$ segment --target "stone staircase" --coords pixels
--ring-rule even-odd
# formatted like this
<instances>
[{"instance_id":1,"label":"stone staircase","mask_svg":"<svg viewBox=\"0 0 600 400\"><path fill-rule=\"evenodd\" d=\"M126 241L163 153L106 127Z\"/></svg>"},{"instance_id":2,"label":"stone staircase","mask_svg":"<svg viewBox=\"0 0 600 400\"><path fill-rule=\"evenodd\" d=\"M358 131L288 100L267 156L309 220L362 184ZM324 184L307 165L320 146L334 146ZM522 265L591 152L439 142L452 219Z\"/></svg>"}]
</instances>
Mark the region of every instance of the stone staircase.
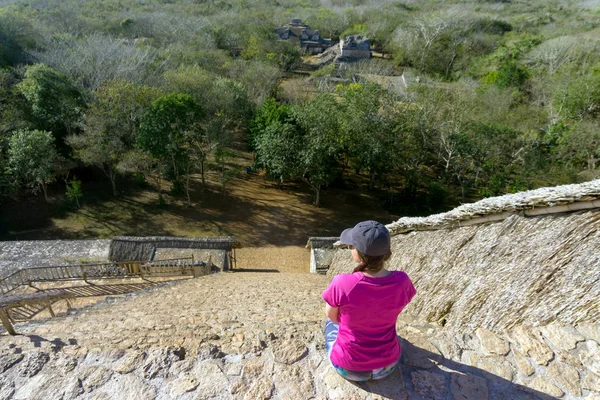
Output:
<instances>
[{"instance_id":1,"label":"stone staircase","mask_svg":"<svg viewBox=\"0 0 600 400\"><path fill-rule=\"evenodd\" d=\"M54 317L15 325L21 336L0 336L0 399L191 399L412 399L506 399L569 398L599 399L600 383L596 375L589 373L573 379L571 368L555 372L555 378L534 360L537 353L522 348L518 340L512 341L482 330L473 335L451 336L441 326L433 325L402 315L397 326L404 348L401 368L383 381L351 384L333 372L326 358L322 333L324 314L320 295L330 281L326 276L253 268L251 273L246 270L205 276L197 279L165 283L142 291L74 310ZM560 353L566 362L582 364L577 355L591 354L594 341L583 338L576 346L579 352Z\"/></svg>"}]
</instances>

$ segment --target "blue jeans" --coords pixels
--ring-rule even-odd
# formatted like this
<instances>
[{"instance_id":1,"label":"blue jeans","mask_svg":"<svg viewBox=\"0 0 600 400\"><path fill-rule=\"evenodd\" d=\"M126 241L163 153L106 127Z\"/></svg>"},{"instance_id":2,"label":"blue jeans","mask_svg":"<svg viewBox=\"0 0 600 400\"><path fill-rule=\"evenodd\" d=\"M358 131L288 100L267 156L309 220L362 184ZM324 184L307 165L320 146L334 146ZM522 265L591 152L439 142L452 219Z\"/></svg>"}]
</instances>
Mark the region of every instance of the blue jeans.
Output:
<instances>
[{"instance_id":1,"label":"blue jeans","mask_svg":"<svg viewBox=\"0 0 600 400\"><path fill-rule=\"evenodd\" d=\"M353 381L357 381L361 382L371 380L371 379L375 380L384 378L392 373L395 369L399 362L399 360L392 364L382 368L375 369L371 371L354 371L346 369L336 365L332 362L330 357L333 346L337 338L339 330L339 325L327 318L325 324L325 330L324 330L327 355L335 371L344 378Z\"/></svg>"}]
</instances>

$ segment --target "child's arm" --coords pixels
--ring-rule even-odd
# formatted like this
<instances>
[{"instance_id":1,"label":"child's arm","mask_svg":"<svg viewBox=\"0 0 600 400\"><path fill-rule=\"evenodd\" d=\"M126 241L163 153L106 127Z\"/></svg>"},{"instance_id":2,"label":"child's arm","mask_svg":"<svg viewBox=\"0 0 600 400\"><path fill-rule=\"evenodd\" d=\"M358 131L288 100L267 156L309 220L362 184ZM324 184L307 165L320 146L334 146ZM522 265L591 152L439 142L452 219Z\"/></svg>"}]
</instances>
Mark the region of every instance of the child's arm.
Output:
<instances>
[{"instance_id":1,"label":"child's arm","mask_svg":"<svg viewBox=\"0 0 600 400\"><path fill-rule=\"evenodd\" d=\"M338 317L339 315L339 308L333 307L326 303L325 311L326 315L332 322L339 323Z\"/></svg>"}]
</instances>

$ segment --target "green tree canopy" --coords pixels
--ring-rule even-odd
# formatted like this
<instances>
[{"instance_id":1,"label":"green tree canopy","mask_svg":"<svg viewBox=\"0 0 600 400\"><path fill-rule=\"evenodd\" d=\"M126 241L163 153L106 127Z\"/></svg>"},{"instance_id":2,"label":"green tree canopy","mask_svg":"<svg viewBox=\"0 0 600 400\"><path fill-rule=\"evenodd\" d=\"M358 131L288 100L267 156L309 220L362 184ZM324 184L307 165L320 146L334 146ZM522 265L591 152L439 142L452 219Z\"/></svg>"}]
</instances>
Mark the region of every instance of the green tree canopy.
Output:
<instances>
[{"instance_id":1,"label":"green tree canopy","mask_svg":"<svg viewBox=\"0 0 600 400\"><path fill-rule=\"evenodd\" d=\"M85 165L92 165L101 168L111 182L113 195L117 195L115 179L118 171L117 166L126 152L130 151L134 147L141 118L154 97L158 97L159 93L157 89L144 86L139 86L123 80L106 81L94 94L95 99L85 116L83 133L68 136L67 141L74 149L76 157L80 159Z\"/></svg>"},{"instance_id":2,"label":"green tree canopy","mask_svg":"<svg viewBox=\"0 0 600 400\"><path fill-rule=\"evenodd\" d=\"M8 172L20 182L26 185L34 192L42 188L45 199L48 202L47 185L55 180L55 172L58 155L54 143L54 138L50 132L35 130L21 130L16 132L10 137L8 151Z\"/></svg>"},{"instance_id":3,"label":"green tree canopy","mask_svg":"<svg viewBox=\"0 0 600 400\"><path fill-rule=\"evenodd\" d=\"M302 178L315 190L315 205L320 206L320 196L322 187L331 183L339 174L339 165L338 158L341 152L340 133L340 123L337 113L338 105L333 95L323 94L310 101L302 107L294 108L294 116L304 133L304 139L299 154L299 165Z\"/></svg>"},{"instance_id":4,"label":"green tree canopy","mask_svg":"<svg viewBox=\"0 0 600 400\"><path fill-rule=\"evenodd\" d=\"M34 125L42 129L50 131L56 136L59 147L64 136L75 131L84 111L85 104L82 94L68 77L43 64L36 64L26 67L24 78L17 86L17 90L24 96L31 110Z\"/></svg>"},{"instance_id":5,"label":"green tree canopy","mask_svg":"<svg viewBox=\"0 0 600 400\"><path fill-rule=\"evenodd\" d=\"M302 137L297 128L294 124L287 122L274 121L265 128L255 139L255 144L257 155L257 166L263 168L267 171L267 175L282 182L300 177L301 159L300 152L303 145Z\"/></svg>"},{"instance_id":6,"label":"green tree canopy","mask_svg":"<svg viewBox=\"0 0 600 400\"><path fill-rule=\"evenodd\" d=\"M204 112L202 108L190 95L178 93L171 93L159 98L152 103L141 121L140 128L137 138L137 145L163 164L170 167L173 180L178 183L180 175L186 175L186 191L188 195L188 204L190 203L189 192L189 174L191 170L191 155L194 144L202 141L197 137L203 135L201 124L204 117Z\"/></svg>"}]
</instances>

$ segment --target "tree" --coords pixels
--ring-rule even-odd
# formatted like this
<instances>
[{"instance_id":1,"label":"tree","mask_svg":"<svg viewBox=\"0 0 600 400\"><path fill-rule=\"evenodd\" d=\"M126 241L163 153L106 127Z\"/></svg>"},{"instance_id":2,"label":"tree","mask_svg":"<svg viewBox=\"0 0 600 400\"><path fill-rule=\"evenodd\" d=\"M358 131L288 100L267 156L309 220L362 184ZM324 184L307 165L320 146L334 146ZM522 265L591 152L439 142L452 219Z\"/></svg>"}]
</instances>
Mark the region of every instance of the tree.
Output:
<instances>
[{"instance_id":1,"label":"tree","mask_svg":"<svg viewBox=\"0 0 600 400\"><path fill-rule=\"evenodd\" d=\"M253 149L256 147L256 138L263 133L266 128L274 122L278 122L282 123L288 121L291 117L291 110L290 106L284 104L282 105L277 104L276 100L272 97L266 99L261 106L257 109L256 114L249 124L249 136L248 143L250 148Z\"/></svg>"},{"instance_id":2,"label":"tree","mask_svg":"<svg viewBox=\"0 0 600 400\"><path fill-rule=\"evenodd\" d=\"M571 36L561 36L541 43L540 45L533 49L529 56L529 60L538 68L545 69L549 75L553 75L564 65L570 62L578 56L578 48L582 40L582 38Z\"/></svg>"},{"instance_id":3,"label":"tree","mask_svg":"<svg viewBox=\"0 0 600 400\"><path fill-rule=\"evenodd\" d=\"M26 66L24 78L15 88L24 96L31 109L34 124L39 128L51 131L55 136L60 147L63 138L66 134L74 133L83 114L85 103L81 93L74 85L68 77L43 64L37 64L30 66Z\"/></svg>"},{"instance_id":4,"label":"tree","mask_svg":"<svg viewBox=\"0 0 600 400\"><path fill-rule=\"evenodd\" d=\"M249 98L257 105L262 104L268 97L272 97L276 94L277 88L282 77L282 73L277 66L265 61L259 60L252 60L248 61L239 61L232 63L229 73L229 77L237 79L244 84L248 91Z\"/></svg>"},{"instance_id":5,"label":"tree","mask_svg":"<svg viewBox=\"0 0 600 400\"><path fill-rule=\"evenodd\" d=\"M165 166L169 166L174 181L178 183L182 170L186 180L185 184L188 203L191 207L191 200L189 194L189 176L192 165L190 161L190 145L195 142L191 138L202 134L200 124L204 116L203 110L188 94L172 93L156 99L151 105L141 121L140 128L137 138L137 146L146 151Z\"/></svg>"},{"instance_id":6,"label":"tree","mask_svg":"<svg viewBox=\"0 0 600 400\"><path fill-rule=\"evenodd\" d=\"M14 66L27 60L28 58L25 50L35 47L36 41L36 36L30 22L18 16L8 8L0 8L0 67Z\"/></svg>"},{"instance_id":7,"label":"tree","mask_svg":"<svg viewBox=\"0 0 600 400\"><path fill-rule=\"evenodd\" d=\"M73 147L76 155L84 164L99 167L110 180L113 194L117 195L116 184L117 166L125 153L133 149L136 139L140 120L146 108L154 98L158 96L158 90L144 86L138 86L132 83L120 80L106 82L95 93L95 100L86 114L84 122L84 131L80 134L67 137L67 143Z\"/></svg>"},{"instance_id":8,"label":"tree","mask_svg":"<svg viewBox=\"0 0 600 400\"><path fill-rule=\"evenodd\" d=\"M231 79L221 77L196 66L183 67L165 74L167 85L182 93L186 93L193 97L198 104L202 104L205 115L203 126L205 134L189 138L194 147L189 147L193 154L193 160L199 164L203 187L205 183L205 162L211 152L229 145L233 142L233 136L235 132L243 131L247 125L253 113L254 106L249 99L247 90L241 83Z\"/></svg>"},{"instance_id":9,"label":"tree","mask_svg":"<svg viewBox=\"0 0 600 400\"><path fill-rule=\"evenodd\" d=\"M255 145L257 156L257 166L266 170L268 176L277 179L282 183L287 180L297 178L300 174L300 152L303 145L302 137L299 133L296 126L291 123L287 122L274 121L265 128L260 134L255 137Z\"/></svg>"},{"instance_id":10,"label":"tree","mask_svg":"<svg viewBox=\"0 0 600 400\"><path fill-rule=\"evenodd\" d=\"M370 173L370 188L374 185L376 177L381 174L389 164L391 146L393 139L393 132L390 128L389 121L380 111L386 95L379 85L369 83L363 84L355 83L337 90L341 95L340 107L341 111L339 115L341 132L341 142L351 165L358 171L365 169Z\"/></svg>"},{"instance_id":11,"label":"tree","mask_svg":"<svg viewBox=\"0 0 600 400\"><path fill-rule=\"evenodd\" d=\"M80 37L63 35L53 40L46 51L33 53L37 59L63 73L74 78L77 83L89 90L96 90L104 82L108 80L122 79L139 84L143 84L151 77L161 72L161 64L155 64L157 56L156 51L149 46L143 46L131 41L114 38L101 34L96 33Z\"/></svg>"},{"instance_id":12,"label":"tree","mask_svg":"<svg viewBox=\"0 0 600 400\"><path fill-rule=\"evenodd\" d=\"M294 116L304 133L303 145L300 149L299 158L301 178L310 185L315 192L315 206L320 206L321 188L329 184L339 175L338 164L338 157L341 153L340 132L340 122L336 114L338 104L333 96L325 94L318 96L303 107L295 108Z\"/></svg>"},{"instance_id":13,"label":"tree","mask_svg":"<svg viewBox=\"0 0 600 400\"><path fill-rule=\"evenodd\" d=\"M66 183L66 197L70 200L75 200L78 208L81 207L79 200L83 195L81 185L81 181L75 177Z\"/></svg>"},{"instance_id":14,"label":"tree","mask_svg":"<svg viewBox=\"0 0 600 400\"><path fill-rule=\"evenodd\" d=\"M344 15L336 13L325 7L319 7L316 13L309 21L312 28L318 30L327 38L337 38L342 32L347 25L347 21Z\"/></svg>"},{"instance_id":15,"label":"tree","mask_svg":"<svg viewBox=\"0 0 600 400\"><path fill-rule=\"evenodd\" d=\"M558 90L554 98L555 108L559 110L561 115L565 118L573 120L581 120L589 118L595 118L600 115L600 72L591 72L581 76L577 76L575 79L571 79L565 87Z\"/></svg>"},{"instance_id":16,"label":"tree","mask_svg":"<svg viewBox=\"0 0 600 400\"><path fill-rule=\"evenodd\" d=\"M134 149L124 154L121 160L117 166L118 171L122 173L130 173L139 174L145 177L153 173L156 183L158 194L159 205L164 205L164 200L162 194L162 176L164 173L164 165L145 151L138 149Z\"/></svg>"},{"instance_id":17,"label":"tree","mask_svg":"<svg viewBox=\"0 0 600 400\"><path fill-rule=\"evenodd\" d=\"M0 141L8 137L10 132L26 127L26 119L22 112L26 107L22 98L16 91L17 78L10 72L0 70Z\"/></svg>"},{"instance_id":18,"label":"tree","mask_svg":"<svg viewBox=\"0 0 600 400\"><path fill-rule=\"evenodd\" d=\"M35 130L31 131L25 130L21 130L14 133L9 139L8 158L8 172L20 181L27 185L34 193L41 188L44 194L45 201L49 201L47 191L47 185L55 180L55 164L58 158L58 154L54 144L54 138L50 132Z\"/></svg>"},{"instance_id":19,"label":"tree","mask_svg":"<svg viewBox=\"0 0 600 400\"><path fill-rule=\"evenodd\" d=\"M577 170L597 173L597 170L600 158L600 121L590 120L592 121L582 121L572 126L559 138L558 149L558 155L563 162L574 166Z\"/></svg>"}]
</instances>

